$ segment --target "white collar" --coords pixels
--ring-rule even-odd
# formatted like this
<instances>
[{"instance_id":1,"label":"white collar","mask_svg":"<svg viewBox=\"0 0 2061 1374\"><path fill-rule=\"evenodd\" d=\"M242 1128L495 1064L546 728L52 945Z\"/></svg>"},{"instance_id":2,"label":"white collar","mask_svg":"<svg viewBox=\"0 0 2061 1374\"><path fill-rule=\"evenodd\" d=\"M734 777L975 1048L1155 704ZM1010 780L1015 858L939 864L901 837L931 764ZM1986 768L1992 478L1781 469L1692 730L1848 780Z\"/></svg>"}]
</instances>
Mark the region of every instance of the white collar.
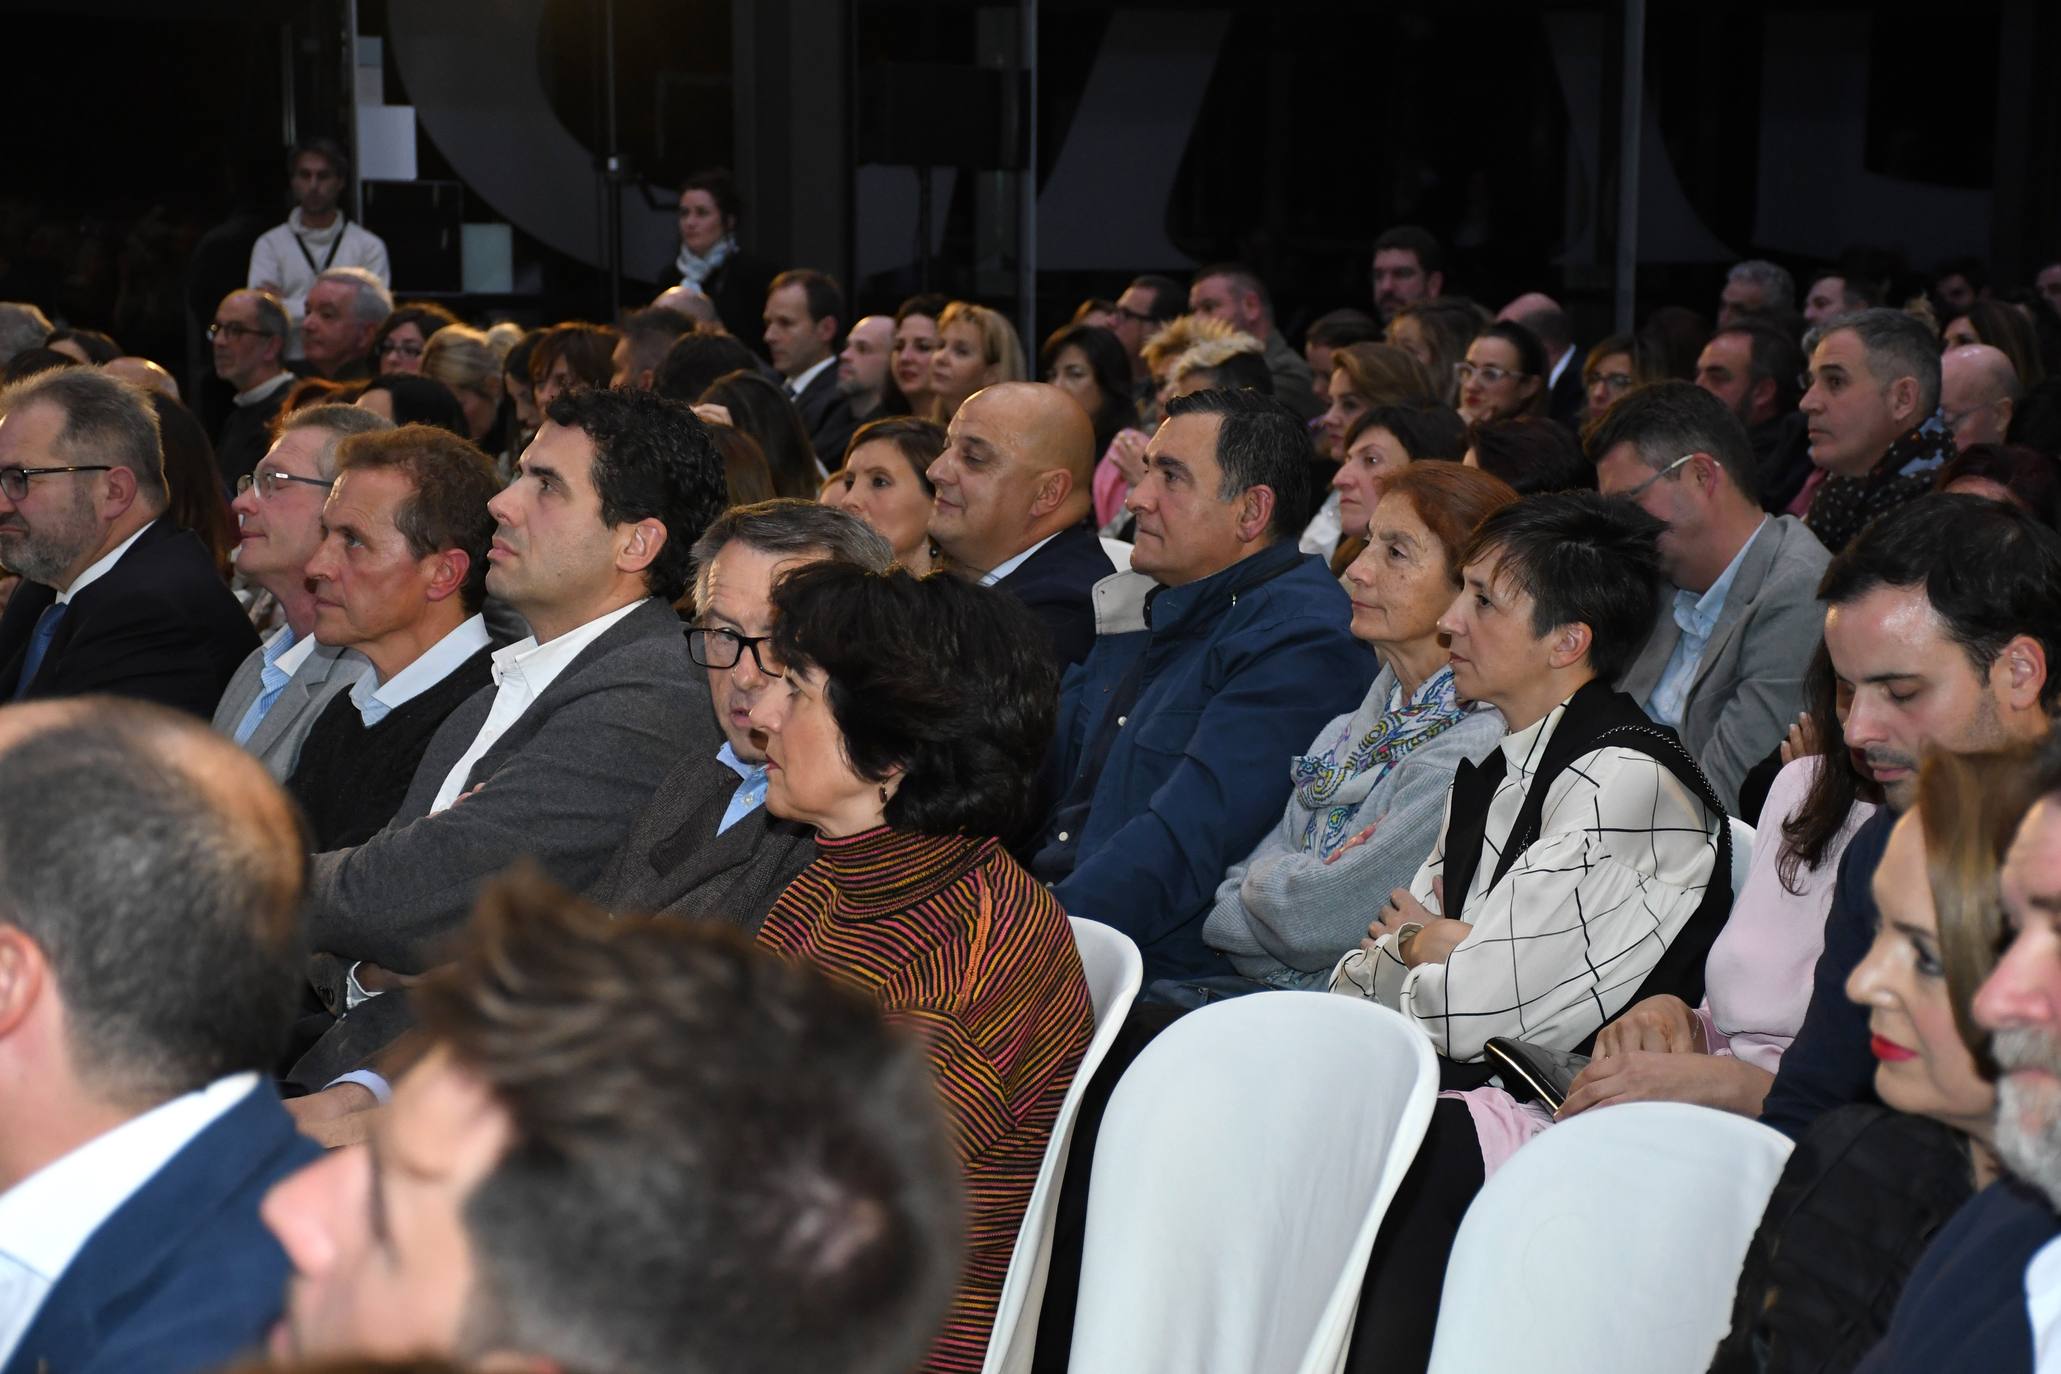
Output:
<instances>
[{"instance_id":1,"label":"white collar","mask_svg":"<svg viewBox=\"0 0 2061 1374\"><path fill-rule=\"evenodd\" d=\"M1551 367L1545 390L1551 391L1574 358L1576 351L1571 345L1563 354L1559 361Z\"/></svg>"},{"instance_id":2,"label":"white collar","mask_svg":"<svg viewBox=\"0 0 2061 1374\"><path fill-rule=\"evenodd\" d=\"M992 568L979 579L978 585L989 588L1012 573L1062 531L1056 531Z\"/></svg>"},{"instance_id":3,"label":"white collar","mask_svg":"<svg viewBox=\"0 0 2061 1374\"><path fill-rule=\"evenodd\" d=\"M330 238L342 231L350 222L340 205L334 210L335 218L330 225L319 229L305 225L300 207L296 206L290 210L287 223L292 232L318 245L326 244Z\"/></svg>"},{"instance_id":4,"label":"white collar","mask_svg":"<svg viewBox=\"0 0 2061 1374\"><path fill-rule=\"evenodd\" d=\"M59 591L55 599L57 604L68 604L79 593L110 570L145 531L155 523L155 517L80 573L67 588Z\"/></svg>"},{"instance_id":5,"label":"white collar","mask_svg":"<svg viewBox=\"0 0 2061 1374\"><path fill-rule=\"evenodd\" d=\"M575 657L615 624L652 598L643 598L616 609L542 644L532 635L496 651L492 657L492 677L497 686L510 676L520 677L528 686L533 701L542 694Z\"/></svg>"},{"instance_id":6,"label":"white collar","mask_svg":"<svg viewBox=\"0 0 2061 1374\"><path fill-rule=\"evenodd\" d=\"M1546 746L1566 711L1568 703L1563 701L1538 721L1522 730L1507 735L1499 742L1511 775L1521 779L1528 779L1535 773Z\"/></svg>"},{"instance_id":7,"label":"white collar","mask_svg":"<svg viewBox=\"0 0 2061 1374\"><path fill-rule=\"evenodd\" d=\"M316 639L311 635L296 639L272 660L273 666L291 679L308 660L318 646ZM293 633L289 625L281 631L289 636Z\"/></svg>"},{"instance_id":8,"label":"white collar","mask_svg":"<svg viewBox=\"0 0 2061 1374\"><path fill-rule=\"evenodd\" d=\"M787 383L790 395L798 398L815 378L825 369L835 364L836 360L835 355L829 355Z\"/></svg>"},{"instance_id":9,"label":"white collar","mask_svg":"<svg viewBox=\"0 0 2061 1374\"><path fill-rule=\"evenodd\" d=\"M294 381L294 374L283 369L273 377L246 390L236 393L232 399L237 407L246 407L261 402Z\"/></svg>"},{"instance_id":10,"label":"white collar","mask_svg":"<svg viewBox=\"0 0 2061 1374\"><path fill-rule=\"evenodd\" d=\"M362 710L370 702L375 700L390 710L401 706L442 681L491 641L482 613L474 613L385 682L379 682L376 670L369 671L354 684L350 693L353 703Z\"/></svg>"}]
</instances>

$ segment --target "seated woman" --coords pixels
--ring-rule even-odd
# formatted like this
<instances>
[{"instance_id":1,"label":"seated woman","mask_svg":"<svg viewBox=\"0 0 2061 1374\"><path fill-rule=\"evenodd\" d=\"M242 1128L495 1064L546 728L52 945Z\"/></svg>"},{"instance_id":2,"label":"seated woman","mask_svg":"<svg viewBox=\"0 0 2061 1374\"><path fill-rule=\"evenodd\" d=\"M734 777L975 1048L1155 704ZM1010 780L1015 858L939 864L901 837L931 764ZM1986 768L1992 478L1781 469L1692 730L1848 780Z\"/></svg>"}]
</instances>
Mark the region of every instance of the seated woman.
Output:
<instances>
[{"instance_id":1,"label":"seated woman","mask_svg":"<svg viewBox=\"0 0 2061 1374\"><path fill-rule=\"evenodd\" d=\"M1437 621L1460 588L1458 553L1481 520L1517 498L1502 481L1449 462L1408 467L1389 482L1372 519L1375 538L1345 573L1353 601L1352 633L1374 647L1384 666L1357 711L1329 722L1305 755L1289 761L1293 787L1283 818L1245 860L1228 870L1203 929L1206 942L1227 954L1240 975L1282 988L1317 988L1364 931L1368 896L1407 884L1432 849L1456 767L1490 754L1504 730L1496 711L1460 702Z\"/></svg>"},{"instance_id":2,"label":"seated woman","mask_svg":"<svg viewBox=\"0 0 2061 1374\"><path fill-rule=\"evenodd\" d=\"M1341 534L1332 562L1333 570L1342 574L1366 546L1370 517L1381 496L1385 484L1417 460L1461 461L1467 449L1467 432L1455 413L1448 408L1383 405L1362 412L1344 432L1342 458L1329 481Z\"/></svg>"},{"instance_id":3,"label":"seated woman","mask_svg":"<svg viewBox=\"0 0 2061 1374\"><path fill-rule=\"evenodd\" d=\"M749 718L766 736L768 812L816 827L820 857L784 890L759 932L758 943L866 991L926 1044L965 1171L969 1241L965 1269L949 1322L924 1368L936 1371L981 1370L999 1294L1056 1115L1089 1040L1093 1019L1088 989L1065 912L1001 847L1033 817L1036 775L1054 727L1057 679L1035 620L1015 599L950 577L923 578L826 563L797 569L776 584L771 647L785 682L760 697Z\"/></svg>"},{"instance_id":4,"label":"seated woman","mask_svg":"<svg viewBox=\"0 0 2061 1374\"><path fill-rule=\"evenodd\" d=\"M1334 456L1348 453L1348 435L1361 416L1374 408L1395 407L1418 408L1437 404L1435 383L1412 352L1387 343L1362 343L1337 350L1333 355L1326 411L1312 424L1321 442ZM1299 546L1342 567L1351 557L1338 558L1349 533L1341 534L1340 492L1328 491L1300 537ZM1320 490L1329 483L1328 475L1315 484Z\"/></svg>"},{"instance_id":5,"label":"seated woman","mask_svg":"<svg viewBox=\"0 0 2061 1374\"><path fill-rule=\"evenodd\" d=\"M1922 1249L1961 1204L1998 1176L1992 1144L1996 1104L1995 1069L1971 1012L1975 993L1994 966L2004 926L1998 884L1999 867L2033 792L2031 761L2021 753L1960 756L1934 752L1921 763L1915 805L1895 824L1872 884L1882 921L1870 951L1846 983L1847 997L1866 1008L1878 1063L1873 1084L1883 1104L1836 1108L1812 1127L1789 1157L1748 1252L1736 1294L1732 1332L1718 1348L1713 1371L1849 1369L1884 1334L1892 1304Z\"/></svg>"},{"instance_id":6,"label":"seated woman","mask_svg":"<svg viewBox=\"0 0 2061 1374\"><path fill-rule=\"evenodd\" d=\"M1462 462L1495 474L1523 495L1545 492L1597 489L1596 468L1572 434L1558 422L1543 416L1521 416L1475 423L1468 427L1468 445Z\"/></svg>"},{"instance_id":7,"label":"seated woman","mask_svg":"<svg viewBox=\"0 0 2061 1374\"><path fill-rule=\"evenodd\" d=\"M1094 423L1095 453L1105 453L1119 431L1137 426L1138 418L1131 385L1129 358L1117 336L1107 329L1083 324L1072 324L1054 332L1041 349L1041 364L1044 380L1073 396Z\"/></svg>"},{"instance_id":8,"label":"seated woman","mask_svg":"<svg viewBox=\"0 0 2061 1374\"><path fill-rule=\"evenodd\" d=\"M931 355L931 409L925 417L947 427L960 406L975 392L1000 382L1026 380L1028 375L1020 341L1012 323L998 311L964 301L952 301L937 318L938 345Z\"/></svg>"},{"instance_id":9,"label":"seated woman","mask_svg":"<svg viewBox=\"0 0 2061 1374\"><path fill-rule=\"evenodd\" d=\"M935 492L926 472L945 447L945 432L933 422L912 416L896 416L863 423L848 442L843 468L832 479L837 485L836 505L852 513L888 540L898 565L919 577L929 573L943 558L930 539L928 528Z\"/></svg>"},{"instance_id":10,"label":"seated woman","mask_svg":"<svg viewBox=\"0 0 2061 1374\"><path fill-rule=\"evenodd\" d=\"M1533 331L1513 321L1500 321L1484 328L1468 347L1465 359L1454 369L1459 385L1458 412L1470 424L1519 416L1545 416L1548 408L1547 359L1544 348Z\"/></svg>"}]
</instances>

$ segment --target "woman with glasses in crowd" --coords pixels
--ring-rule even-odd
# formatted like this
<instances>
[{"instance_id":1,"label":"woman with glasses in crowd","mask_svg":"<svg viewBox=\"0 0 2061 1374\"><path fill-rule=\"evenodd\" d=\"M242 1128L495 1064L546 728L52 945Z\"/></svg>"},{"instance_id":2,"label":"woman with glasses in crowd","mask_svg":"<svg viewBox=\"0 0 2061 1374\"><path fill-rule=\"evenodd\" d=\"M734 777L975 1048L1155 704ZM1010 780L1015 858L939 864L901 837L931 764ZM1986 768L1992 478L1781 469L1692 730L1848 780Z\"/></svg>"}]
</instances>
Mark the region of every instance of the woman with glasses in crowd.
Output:
<instances>
[{"instance_id":1,"label":"woman with glasses in crowd","mask_svg":"<svg viewBox=\"0 0 2061 1374\"><path fill-rule=\"evenodd\" d=\"M441 306L417 302L402 305L389 314L375 335L372 350L378 375L401 374L420 374L428 339L442 328L458 323L457 318Z\"/></svg>"},{"instance_id":2,"label":"woman with glasses in crowd","mask_svg":"<svg viewBox=\"0 0 2061 1374\"><path fill-rule=\"evenodd\" d=\"M1482 330L1469 345L1464 360L1454 368L1459 385L1459 414L1471 424L1523 415L1545 416L1550 398L1545 382L1548 366L1544 347L1530 329L1511 321L1499 321Z\"/></svg>"}]
</instances>

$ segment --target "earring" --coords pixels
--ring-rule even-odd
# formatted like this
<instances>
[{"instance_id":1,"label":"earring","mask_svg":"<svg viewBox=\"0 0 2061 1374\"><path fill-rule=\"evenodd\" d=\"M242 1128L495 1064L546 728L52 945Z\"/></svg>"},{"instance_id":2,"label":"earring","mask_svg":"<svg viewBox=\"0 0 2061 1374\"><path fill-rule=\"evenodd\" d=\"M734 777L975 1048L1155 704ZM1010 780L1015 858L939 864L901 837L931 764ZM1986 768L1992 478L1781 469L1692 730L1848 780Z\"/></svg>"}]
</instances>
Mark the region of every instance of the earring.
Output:
<instances>
[{"instance_id":1,"label":"earring","mask_svg":"<svg viewBox=\"0 0 2061 1374\"><path fill-rule=\"evenodd\" d=\"M883 806L887 804L890 800L890 795L889 790L885 784L879 785L879 792L880 800Z\"/></svg>"}]
</instances>

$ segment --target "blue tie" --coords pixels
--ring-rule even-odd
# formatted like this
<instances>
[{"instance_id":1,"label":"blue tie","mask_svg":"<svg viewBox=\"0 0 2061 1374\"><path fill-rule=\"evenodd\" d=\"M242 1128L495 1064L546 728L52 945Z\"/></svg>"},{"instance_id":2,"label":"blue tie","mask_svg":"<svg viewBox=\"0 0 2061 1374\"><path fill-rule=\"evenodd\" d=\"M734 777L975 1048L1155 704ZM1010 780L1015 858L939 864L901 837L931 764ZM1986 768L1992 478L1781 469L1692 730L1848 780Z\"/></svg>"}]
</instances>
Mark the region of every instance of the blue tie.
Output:
<instances>
[{"instance_id":1,"label":"blue tie","mask_svg":"<svg viewBox=\"0 0 2061 1374\"><path fill-rule=\"evenodd\" d=\"M18 701L26 694L49 648L59 623L68 609L67 604L54 602L40 614L34 627L23 659L19 677L11 698Z\"/></svg>"}]
</instances>

